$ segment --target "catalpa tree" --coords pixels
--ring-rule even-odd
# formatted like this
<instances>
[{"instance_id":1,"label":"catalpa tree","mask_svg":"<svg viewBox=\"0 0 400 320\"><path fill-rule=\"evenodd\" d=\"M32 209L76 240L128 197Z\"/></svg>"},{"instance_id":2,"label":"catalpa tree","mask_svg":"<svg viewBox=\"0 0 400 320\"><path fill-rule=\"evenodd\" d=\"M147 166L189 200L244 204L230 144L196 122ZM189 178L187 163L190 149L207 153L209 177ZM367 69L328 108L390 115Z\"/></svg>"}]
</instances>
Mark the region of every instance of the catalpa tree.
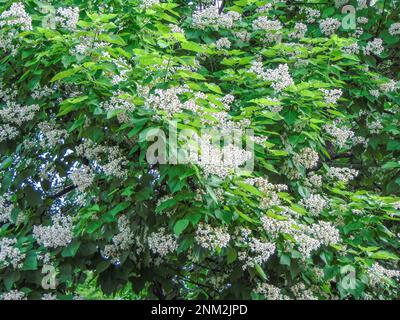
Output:
<instances>
[{"instance_id":1,"label":"catalpa tree","mask_svg":"<svg viewBox=\"0 0 400 320\"><path fill-rule=\"evenodd\" d=\"M67 299L90 298L87 288L96 296L150 299L393 299L399 296L400 204L399 76L400 28L399 7L394 0L323 1L265 0L193 1L167 0L43 1L2 1L0 8L0 296L4 299Z\"/></svg>"}]
</instances>

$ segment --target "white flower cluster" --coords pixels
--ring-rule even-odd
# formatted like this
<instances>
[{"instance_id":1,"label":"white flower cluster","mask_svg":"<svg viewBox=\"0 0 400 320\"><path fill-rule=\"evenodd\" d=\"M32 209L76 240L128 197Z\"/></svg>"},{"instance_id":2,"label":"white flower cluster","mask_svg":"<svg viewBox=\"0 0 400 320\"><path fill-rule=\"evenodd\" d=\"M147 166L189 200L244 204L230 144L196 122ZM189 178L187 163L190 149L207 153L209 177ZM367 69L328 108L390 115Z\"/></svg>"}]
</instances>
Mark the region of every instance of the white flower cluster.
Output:
<instances>
[{"instance_id":1,"label":"white flower cluster","mask_svg":"<svg viewBox=\"0 0 400 320\"><path fill-rule=\"evenodd\" d=\"M151 7L155 5L159 5L159 0L142 0L139 6L142 10L145 9L151 8Z\"/></svg>"},{"instance_id":2,"label":"white flower cluster","mask_svg":"<svg viewBox=\"0 0 400 320\"><path fill-rule=\"evenodd\" d=\"M280 289L277 287L267 283L261 283L259 282L254 290L255 293L262 295L268 300L287 300L289 299L286 295L282 294Z\"/></svg>"},{"instance_id":3,"label":"white flower cluster","mask_svg":"<svg viewBox=\"0 0 400 320\"><path fill-rule=\"evenodd\" d=\"M315 172L310 172L304 182L304 185L310 188L318 188L322 187L322 176L314 173Z\"/></svg>"},{"instance_id":4,"label":"white flower cluster","mask_svg":"<svg viewBox=\"0 0 400 320\"><path fill-rule=\"evenodd\" d=\"M199 144L200 154L196 153L195 146L190 146L194 149L190 150L189 161L197 165L202 169L206 176L211 175L215 175L224 179L236 170L247 161L252 158L252 153L232 143L224 145L222 148L219 143L215 143L210 135L203 135Z\"/></svg>"},{"instance_id":5,"label":"white flower cluster","mask_svg":"<svg viewBox=\"0 0 400 320\"><path fill-rule=\"evenodd\" d=\"M19 132L15 127L11 126L8 124L3 124L5 125L0 125L0 142L8 140L12 140L16 138L19 134Z\"/></svg>"},{"instance_id":6,"label":"white flower cluster","mask_svg":"<svg viewBox=\"0 0 400 320\"><path fill-rule=\"evenodd\" d=\"M270 3L268 3L262 6L257 8L256 11L258 13L264 13L268 11L272 8L272 4Z\"/></svg>"},{"instance_id":7,"label":"white flower cluster","mask_svg":"<svg viewBox=\"0 0 400 320\"><path fill-rule=\"evenodd\" d=\"M369 274L370 280L372 285L376 286L380 284L386 279L393 279L398 278L396 279L400 280L400 270L392 270L384 268L384 267L377 263L375 263L369 270Z\"/></svg>"},{"instance_id":8,"label":"white flower cluster","mask_svg":"<svg viewBox=\"0 0 400 320\"><path fill-rule=\"evenodd\" d=\"M1 299L4 300L27 300L25 293L21 291L16 290L12 290L8 292L6 292L1 294Z\"/></svg>"},{"instance_id":9,"label":"white flower cluster","mask_svg":"<svg viewBox=\"0 0 400 320\"><path fill-rule=\"evenodd\" d=\"M398 21L397 23L393 23L389 28L388 33L389 31L389 34L393 36L400 35L400 24Z\"/></svg>"},{"instance_id":10,"label":"white flower cluster","mask_svg":"<svg viewBox=\"0 0 400 320\"><path fill-rule=\"evenodd\" d=\"M82 156L89 160L94 161L94 165L104 172L104 174L118 178L123 179L127 177L128 171L124 168L127 166L128 162L122 154L121 150L116 146L104 146L96 144L90 140L85 140L83 143L76 147L76 152L78 156Z\"/></svg>"},{"instance_id":11,"label":"white flower cluster","mask_svg":"<svg viewBox=\"0 0 400 320\"><path fill-rule=\"evenodd\" d=\"M291 33L288 36L291 38L296 39L300 39L304 38L305 35L307 31L307 25L303 23L296 23L294 27L295 30Z\"/></svg>"},{"instance_id":12,"label":"white flower cluster","mask_svg":"<svg viewBox=\"0 0 400 320\"><path fill-rule=\"evenodd\" d=\"M75 55L79 54L80 55L88 55L91 51L108 46L108 43L100 41L95 37L81 36L83 37L79 37L79 43L70 49L70 54ZM108 52L103 52L103 57L109 60L110 56Z\"/></svg>"},{"instance_id":13,"label":"white flower cluster","mask_svg":"<svg viewBox=\"0 0 400 320\"><path fill-rule=\"evenodd\" d=\"M342 183L347 183L352 180L359 174L358 170L348 168L330 167L327 173L327 176L332 179L338 180L344 182Z\"/></svg>"},{"instance_id":14,"label":"white flower cluster","mask_svg":"<svg viewBox=\"0 0 400 320\"><path fill-rule=\"evenodd\" d=\"M311 236L320 241L323 245L327 246L331 244L335 244L340 242L340 235L338 229L328 222L322 221L319 222L311 225L306 228L306 232Z\"/></svg>"},{"instance_id":15,"label":"white flower cluster","mask_svg":"<svg viewBox=\"0 0 400 320\"><path fill-rule=\"evenodd\" d=\"M54 248L67 246L71 242L73 238L73 228L72 217L66 216L60 214L52 215L52 225L46 226L41 225L33 227L33 238L37 241L39 245L42 245L47 248Z\"/></svg>"},{"instance_id":16,"label":"white flower cluster","mask_svg":"<svg viewBox=\"0 0 400 320\"><path fill-rule=\"evenodd\" d=\"M332 124L327 124L323 126L324 130L331 136L335 138L332 142L334 142L332 143L340 148L344 146L348 140L352 138L354 136L354 132L348 128L343 126L344 127L339 127L340 122L336 121Z\"/></svg>"},{"instance_id":17,"label":"white flower cluster","mask_svg":"<svg viewBox=\"0 0 400 320\"><path fill-rule=\"evenodd\" d=\"M323 34L327 36L331 36L332 35L338 30L341 25L341 23L338 19L334 18L328 18L321 20L319 23L320 29Z\"/></svg>"},{"instance_id":18,"label":"white flower cluster","mask_svg":"<svg viewBox=\"0 0 400 320\"><path fill-rule=\"evenodd\" d=\"M399 201L392 203L393 208L397 210L400 210L400 201Z\"/></svg>"},{"instance_id":19,"label":"white flower cluster","mask_svg":"<svg viewBox=\"0 0 400 320\"><path fill-rule=\"evenodd\" d=\"M182 103L179 97L181 94L192 92L188 87L184 86L180 86L167 89L156 89L154 94L149 95L145 102L144 107L150 109L157 111L163 111L165 116L168 118L170 118L186 109L195 112L197 112L200 107L195 103L194 99L190 99ZM160 116L156 116L157 119Z\"/></svg>"},{"instance_id":20,"label":"white flower cluster","mask_svg":"<svg viewBox=\"0 0 400 320\"><path fill-rule=\"evenodd\" d=\"M253 30L275 31L281 30L283 27L280 21L278 20L269 20L268 17L262 16L259 17L253 21L252 26Z\"/></svg>"},{"instance_id":21,"label":"white flower cluster","mask_svg":"<svg viewBox=\"0 0 400 320\"><path fill-rule=\"evenodd\" d=\"M112 241L113 243L105 246L103 250L101 250L101 254L105 259L110 259L111 263L116 265L120 264L119 258L122 251L127 251L135 241L134 235L130 227L129 223L129 219L125 216L120 216L118 219L118 229L119 233L113 236Z\"/></svg>"},{"instance_id":22,"label":"white flower cluster","mask_svg":"<svg viewBox=\"0 0 400 320\"><path fill-rule=\"evenodd\" d=\"M173 235L166 233L166 229L162 227L156 232L151 233L148 237L148 245L151 251L155 254L157 254L163 257L170 253L175 252L178 247L178 245L176 239Z\"/></svg>"},{"instance_id":23,"label":"white flower cluster","mask_svg":"<svg viewBox=\"0 0 400 320\"><path fill-rule=\"evenodd\" d=\"M280 205L281 202L277 192L285 191L288 189L287 185L281 184L273 184L269 182L267 178L250 178L246 179L246 183L250 184L259 188L263 195L261 199L260 206L262 209L266 209L272 206Z\"/></svg>"},{"instance_id":24,"label":"white flower cluster","mask_svg":"<svg viewBox=\"0 0 400 320\"><path fill-rule=\"evenodd\" d=\"M34 87L36 88L32 90L31 97L34 99L39 100L45 97L49 97L56 92L55 87L51 88L46 85L44 87L40 86Z\"/></svg>"},{"instance_id":25,"label":"white flower cluster","mask_svg":"<svg viewBox=\"0 0 400 320\"><path fill-rule=\"evenodd\" d=\"M275 69L270 69L266 70L265 77L266 81L273 81L272 86L275 90L275 91L279 92L286 88L287 87L294 84L293 80L289 73L289 69L287 64L281 64Z\"/></svg>"},{"instance_id":26,"label":"white flower cluster","mask_svg":"<svg viewBox=\"0 0 400 320\"><path fill-rule=\"evenodd\" d=\"M23 106L14 102L6 101L6 108L0 109L0 117L2 121L14 124L20 127L23 123L31 121L34 117L36 111L37 111L41 108L37 105Z\"/></svg>"},{"instance_id":27,"label":"white flower cluster","mask_svg":"<svg viewBox=\"0 0 400 320\"><path fill-rule=\"evenodd\" d=\"M296 241L298 248L299 252L303 255L301 256L306 259L312 255L312 252L318 250L321 245L321 242L314 238L304 233L297 233L293 236Z\"/></svg>"},{"instance_id":28,"label":"white flower cluster","mask_svg":"<svg viewBox=\"0 0 400 320\"><path fill-rule=\"evenodd\" d=\"M241 18L240 14L234 11L230 11L226 13L219 13L219 9L218 6L211 6L204 9L194 12L192 19L192 23L193 27L203 30L208 27L212 28L216 30L223 28L228 29L232 28L235 22L240 20Z\"/></svg>"},{"instance_id":29,"label":"white flower cluster","mask_svg":"<svg viewBox=\"0 0 400 320\"><path fill-rule=\"evenodd\" d=\"M18 136L19 130L15 127L21 127L25 123L31 121L34 117L36 112L41 108L36 104L27 106L23 106L15 102L15 99L18 93L16 89L5 88L1 82L0 84L0 99L4 101L5 107L0 110L0 119L4 124L0 126L1 129L0 134L0 142L13 139Z\"/></svg>"},{"instance_id":30,"label":"white flower cluster","mask_svg":"<svg viewBox=\"0 0 400 320\"><path fill-rule=\"evenodd\" d=\"M245 251L240 251L238 255L238 259L245 262L242 266L242 269L245 270L249 268L253 268L257 265L261 265L266 262L267 262L270 256L274 254L276 247L274 243L266 241L251 237L246 241L249 248L249 252Z\"/></svg>"},{"instance_id":31,"label":"white flower cluster","mask_svg":"<svg viewBox=\"0 0 400 320\"><path fill-rule=\"evenodd\" d=\"M25 258L26 254L22 253L15 245L17 244L17 239L7 238L3 238L1 239L0 240L0 264L1 264L6 267L11 266L15 269L20 268L23 266L22 262Z\"/></svg>"},{"instance_id":32,"label":"white flower cluster","mask_svg":"<svg viewBox=\"0 0 400 320\"><path fill-rule=\"evenodd\" d=\"M231 45L231 43L228 38L224 37L216 41L215 45L218 50L226 49L230 49Z\"/></svg>"},{"instance_id":33,"label":"white flower cluster","mask_svg":"<svg viewBox=\"0 0 400 320\"><path fill-rule=\"evenodd\" d=\"M250 40L251 36L251 35L248 31L244 30L239 30L241 31L234 31L233 34L239 39L243 42L248 42Z\"/></svg>"},{"instance_id":34,"label":"white flower cluster","mask_svg":"<svg viewBox=\"0 0 400 320\"><path fill-rule=\"evenodd\" d=\"M385 93L393 92L397 90L397 82L395 80L391 79L389 81L385 83L380 85L379 88L379 89Z\"/></svg>"},{"instance_id":35,"label":"white flower cluster","mask_svg":"<svg viewBox=\"0 0 400 320\"><path fill-rule=\"evenodd\" d=\"M170 24L167 26L169 26L172 33L179 33L184 35L185 33L184 29L180 28L178 25L174 24Z\"/></svg>"},{"instance_id":36,"label":"white flower cluster","mask_svg":"<svg viewBox=\"0 0 400 320\"><path fill-rule=\"evenodd\" d=\"M18 51L19 45L14 43L13 40L17 38L16 37L18 33L16 30L9 30L11 31L0 34L0 48L4 50L3 51L8 53L12 56L16 55Z\"/></svg>"},{"instance_id":37,"label":"white flower cluster","mask_svg":"<svg viewBox=\"0 0 400 320\"><path fill-rule=\"evenodd\" d=\"M293 161L295 164L303 166L305 169L309 169L313 168L317 165L319 160L319 156L318 153L309 147L307 147L303 149L298 153L296 153L293 157Z\"/></svg>"},{"instance_id":38,"label":"white flower cluster","mask_svg":"<svg viewBox=\"0 0 400 320\"><path fill-rule=\"evenodd\" d=\"M357 42L355 42L348 46L344 46L342 49L343 52L347 54L355 54L353 55L359 54L360 50L360 48Z\"/></svg>"},{"instance_id":39,"label":"white flower cluster","mask_svg":"<svg viewBox=\"0 0 400 320\"><path fill-rule=\"evenodd\" d=\"M337 100L341 97L343 93L341 89L325 90L327 89L320 89L324 94L325 103L328 104L336 104Z\"/></svg>"},{"instance_id":40,"label":"white flower cluster","mask_svg":"<svg viewBox=\"0 0 400 320\"><path fill-rule=\"evenodd\" d=\"M308 226L296 223L294 219L289 217L285 220L280 220L267 216L262 216L261 221L264 229L269 236L276 238L283 234L287 234L292 236L297 244L298 249L304 258L310 257L311 253L319 248L323 245L328 245L336 243L340 241L339 232L334 226L326 222L321 222Z\"/></svg>"},{"instance_id":41,"label":"white flower cluster","mask_svg":"<svg viewBox=\"0 0 400 320\"><path fill-rule=\"evenodd\" d=\"M366 46L363 49L363 51L365 55L369 55L373 54L379 56L384 50L383 44L383 40L379 38L375 38L374 40L368 42Z\"/></svg>"},{"instance_id":42,"label":"white flower cluster","mask_svg":"<svg viewBox=\"0 0 400 320\"><path fill-rule=\"evenodd\" d=\"M256 74L257 78L261 79L264 81L268 81L272 82L272 86L275 91L279 92L289 86L294 84L293 80L289 73L289 69L287 64L281 64L275 69L270 69L264 70L262 62L258 61L254 61L250 67L249 72Z\"/></svg>"},{"instance_id":43,"label":"white flower cluster","mask_svg":"<svg viewBox=\"0 0 400 320\"><path fill-rule=\"evenodd\" d=\"M357 19L357 23L361 24L365 24L369 22L367 21L369 21L367 17L358 17Z\"/></svg>"},{"instance_id":44,"label":"white flower cluster","mask_svg":"<svg viewBox=\"0 0 400 320\"><path fill-rule=\"evenodd\" d=\"M118 69L118 74L113 74L112 76L111 83L115 85L127 80L128 78L128 73L132 70L131 66L127 60L121 57L117 58L119 59L111 59L111 61L115 64L117 71Z\"/></svg>"},{"instance_id":45,"label":"white flower cluster","mask_svg":"<svg viewBox=\"0 0 400 320\"><path fill-rule=\"evenodd\" d=\"M299 283L291 287L292 294L293 294L296 300L318 300L318 299L310 289L307 289L304 283Z\"/></svg>"},{"instance_id":46,"label":"white flower cluster","mask_svg":"<svg viewBox=\"0 0 400 320\"><path fill-rule=\"evenodd\" d=\"M353 136L352 140L352 144L355 145L361 144L365 147L369 146L368 145L368 143L369 139L361 136Z\"/></svg>"},{"instance_id":47,"label":"white flower cluster","mask_svg":"<svg viewBox=\"0 0 400 320\"><path fill-rule=\"evenodd\" d=\"M61 25L61 27L67 29L71 31L75 31L76 30L76 26L79 20L79 8L77 7L68 7L64 8L58 8L56 12L57 16L56 15L55 21Z\"/></svg>"},{"instance_id":48,"label":"white flower cluster","mask_svg":"<svg viewBox=\"0 0 400 320\"><path fill-rule=\"evenodd\" d=\"M306 208L307 208L310 213L314 216L318 215L328 206L328 202L326 198L318 194L311 194L307 197L302 199L300 203Z\"/></svg>"},{"instance_id":49,"label":"white flower cluster","mask_svg":"<svg viewBox=\"0 0 400 320\"><path fill-rule=\"evenodd\" d=\"M69 136L67 130L63 129L59 129L56 127L56 123L53 119L52 121L45 121L38 124L38 128L39 128L45 139L41 139L40 143L43 148L47 146L53 148L60 144L64 143L65 139Z\"/></svg>"},{"instance_id":50,"label":"white flower cluster","mask_svg":"<svg viewBox=\"0 0 400 320\"><path fill-rule=\"evenodd\" d=\"M227 247L231 237L227 230L221 227L212 227L211 225L203 223L199 223L196 231L195 240L200 246L206 249L212 250L216 250L217 248L221 249Z\"/></svg>"},{"instance_id":51,"label":"white flower cluster","mask_svg":"<svg viewBox=\"0 0 400 320\"><path fill-rule=\"evenodd\" d=\"M376 119L372 121L368 121L367 126L367 127L370 131L371 134L379 134L384 127L382 124L380 119Z\"/></svg>"},{"instance_id":52,"label":"white flower cluster","mask_svg":"<svg viewBox=\"0 0 400 320\"><path fill-rule=\"evenodd\" d=\"M4 28L6 26L20 26L22 30L32 30L32 19L26 11L24 5L20 2L14 2L8 10L4 11L0 16L0 28Z\"/></svg>"},{"instance_id":53,"label":"white flower cluster","mask_svg":"<svg viewBox=\"0 0 400 320\"><path fill-rule=\"evenodd\" d=\"M305 14L307 23L313 23L317 21L320 17L320 15L321 15L319 10L307 7L301 7L300 12Z\"/></svg>"},{"instance_id":54,"label":"white flower cluster","mask_svg":"<svg viewBox=\"0 0 400 320\"><path fill-rule=\"evenodd\" d=\"M135 106L130 96L127 95L120 91L118 91L113 93L112 97L107 101L102 102L101 101L100 106L103 110L107 112L121 110L119 111L123 111L117 115L118 119L121 123L128 123L130 119L127 113L132 112L135 108Z\"/></svg>"},{"instance_id":55,"label":"white flower cluster","mask_svg":"<svg viewBox=\"0 0 400 320\"><path fill-rule=\"evenodd\" d=\"M41 298L41 300L57 300L57 295L53 293L44 293Z\"/></svg>"},{"instance_id":56,"label":"white flower cluster","mask_svg":"<svg viewBox=\"0 0 400 320\"><path fill-rule=\"evenodd\" d=\"M274 237L272 238L276 238L281 234L294 234L295 230L292 226L296 226L296 222L291 218L287 218L286 220L280 220L272 218L268 216L262 216L261 219L262 224L264 229L268 235Z\"/></svg>"},{"instance_id":57,"label":"white flower cluster","mask_svg":"<svg viewBox=\"0 0 400 320\"><path fill-rule=\"evenodd\" d=\"M11 202L11 196L10 194L6 194L2 196L0 196L0 224L2 223L6 223L11 222L11 215L14 208L13 204Z\"/></svg>"},{"instance_id":58,"label":"white flower cluster","mask_svg":"<svg viewBox=\"0 0 400 320\"><path fill-rule=\"evenodd\" d=\"M95 177L95 173L89 166L83 165L81 167L74 170L69 176L73 184L77 187L79 191L83 193L84 192L91 186L93 182Z\"/></svg>"}]
</instances>

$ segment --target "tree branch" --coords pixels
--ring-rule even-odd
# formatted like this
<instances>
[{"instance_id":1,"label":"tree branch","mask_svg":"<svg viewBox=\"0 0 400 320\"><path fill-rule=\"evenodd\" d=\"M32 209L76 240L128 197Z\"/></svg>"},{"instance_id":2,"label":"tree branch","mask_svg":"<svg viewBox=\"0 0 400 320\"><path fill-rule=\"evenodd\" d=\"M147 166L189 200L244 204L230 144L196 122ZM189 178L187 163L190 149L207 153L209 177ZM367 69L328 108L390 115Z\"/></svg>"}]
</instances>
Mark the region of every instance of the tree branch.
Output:
<instances>
[{"instance_id":1,"label":"tree branch","mask_svg":"<svg viewBox=\"0 0 400 320\"><path fill-rule=\"evenodd\" d=\"M52 199L56 199L62 196L75 189L77 187L74 185L69 185L71 186L67 186L66 188L55 194L50 196L49 198Z\"/></svg>"}]
</instances>

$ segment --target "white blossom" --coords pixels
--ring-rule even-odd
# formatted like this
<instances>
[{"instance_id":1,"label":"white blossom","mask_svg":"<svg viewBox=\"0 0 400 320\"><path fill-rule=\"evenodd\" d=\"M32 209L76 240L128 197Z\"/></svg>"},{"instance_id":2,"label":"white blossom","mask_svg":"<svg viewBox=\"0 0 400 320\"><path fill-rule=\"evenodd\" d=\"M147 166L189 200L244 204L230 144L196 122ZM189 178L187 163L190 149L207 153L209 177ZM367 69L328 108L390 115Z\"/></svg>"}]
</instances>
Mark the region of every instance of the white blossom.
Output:
<instances>
[{"instance_id":1,"label":"white blossom","mask_svg":"<svg viewBox=\"0 0 400 320\"><path fill-rule=\"evenodd\" d=\"M379 88L382 92L387 93L393 92L397 90L397 82L395 80L391 79L389 81L385 83L380 85Z\"/></svg>"},{"instance_id":2,"label":"white blossom","mask_svg":"<svg viewBox=\"0 0 400 320\"><path fill-rule=\"evenodd\" d=\"M73 184L77 187L80 192L84 192L91 186L93 182L95 177L95 173L89 166L83 165L81 167L74 170L69 176L72 181Z\"/></svg>"},{"instance_id":3,"label":"white blossom","mask_svg":"<svg viewBox=\"0 0 400 320\"><path fill-rule=\"evenodd\" d=\"M343 52L349 54L355 54L353 55L359 54L360 50L360 48L357 42L355 42L348 46L344 46L342 49Z\"/></svg>"},{"instance_id":4,"label":"white blossom","mask_svg":"<svg viewBox=\"0 0 400 320\"><path fill-rule=\"evenodd\" d=\"M329 178L341 181L344 183L348 183L349 181L354 179L359 173L359 171L354 169L347 168L331 167L330 167L327 173L327 175Z\"/></svg>"},{"instance_id":5,"label":"white blossom","mask_svg":"<svg viewBox=\"0 0 400 320\"><path fill-rule=\"evenodd\" d=\"M399 22L391 24L391 26L390 26L388 31L390 35L394 36L399 35L400 35L400 23Z\"/></svg>"},{"instance_id":6,"label":"white blossom","mask_svg":"<svg viewBox=\"0 0 400 320\"><path fill-rule=\"evenodd\" d=\"M24 292L16 290L12 290L8 292L6 292L1 294L1 299L4 300L27 300L27 298Z\"/></svg>"},{"instance_id":7,"label":"white blossom","mask_svg":"<svg viewBox=\"0 0 400 320\"><path fill-rule=\"evenodd\" d=\"M130 227L129 223L129 219L125 216L120 216L118 219L118 233L112 237L112 244L108 244L101 250L101 254L104 258L109 259L113 264L118 265L120 262L119 258L122 251L127 251L132 246L135 241L134 235Z\"/></svg>"},{"instance_id":8,"label":"white blossom","mask_svg":"<svg viewBox=\"0 0 400 320\"><path fill-rule=\"evenodd\" d=\"M222 28L228 29L232 28L235 22L240 20L241 17L239 13L232 11L225 13L219 13L219 6L211 6L204 9L194 12L192 19L192 23L193 27L203 30L208 27L217 30Z\"/></svg>"},{"instance_id":9,"label":"white blossom","mask_svg":"<svg viewBox=\"0 0 400 320\"><path fill-rule=\"evenodd\" d=\"M335 122L331 124L327 124L323 126L324 130L331 136L335 138L332 142L333 142L333 144L341 148L342 147L346 144L346 142L354 136L354 132L345 126L339 127L340 123L339 121L335 121Z\"/></svg>"},{"instance_id":10,"label":"white blossom","mask_svg":"<svg viewBox=\"0 0 400 320\"><path fill-rule=\"evenodd\" d=\"M325 19L320 21L319 25L321 31L324 35L329 36L333 35L339 28L341 25L341 23L338 19L334 18L327 18Z\"/></svg>"},{"instance_id":11,"label":"white blossom","mask_svg":"<svg viewBox=\"0 0 400 320\"><path fill-rule=\"evenodd\" d=\"M0 265L6 266L4 267L11 266L15 269L23 267L22 266L22 261L26 258L26 254L21 252L19 248L16 247L17 241L17 239L13 238L1 238L0 241Z\"/></svg>"},{"instance_id":12,"label":"white blossom","mask_svg":"<svg viewBox=\"0 0 400 320\"><path fill-rule=\"evenodd\" d=\"M382 283L385 279L396 279L400 280L400 270L393 270L387 269L382 266L378 263L375 263L369 270L369 275L371 283L373 286L377 286Z\"/></svg>"},{"instance_id":13,"label":"white blossom","mask_svg":"<svg viewBox=\"0 0 400 320\"><path fill-rule=\"evenodd\" d=\"M53 293L44 293L41 298L41 300L57 300L57 295Z\"/></svg>"},{"instance_id":14,"label":"white blossom","mask_svg":"<svg viewBox=\"0 0 400 320\"><path fill-rule=\"evenodd\" d=\"M254 292L256 293L264 296L268 300L287 300L289 299L286 295L282 294L280 289L277 287L267 283L260 283L261 282L257 283L257 286Z\"/></svg>"},{"instance_id":15,"label":"white blossom","mask_svg":"<svg viewBox=\"0 0 400 320\"><path fill-rule=\"evenodd\" d=\"M79 8L77 7L67 7L65 8L58 8L56 12L56 16L55 21L61 25L61 27L67 29L71 31L75 31L76 30L76 26L79 20Z\"/></svg>"},{"instance_id":16,"label":"white blossom","mask_svg":"<svg viewBox=\"0 0 400 320\"><path fill-rule=\"evenodd\" d=\"M227 230L221 227L212 227L210 224L200 223L197 228L195 237L195 241L202 247L206 249L212 250L216 250L218 248L226 248L231 238Z\"/></svg>"},{"instance_id":17,"label":"white blossom","mask_svg":"<svg viewBox=\"0 0 400 320\"><path fill-rule=\"evenodd\" d=\"M148 238L148 245L151 251L155 254L157 254L162 257L174 252L177 248L178 247L176 239L173 235L166 233L166 232L165 228L161 227L157 231L150 234Z\"/></svg>"},{"instance_id":18,"label":"white blossom","mask_svg":"<svg viewBox=\"0 0 400 320\"><path fill-rule=\"evenodd\" d=\"M363 50L363 51L365 55L369 55L373 54L379 56L384 50L383 44L383 40L379 38L376 38L371 41L369 41Z\"/></svg>"},{"instance_id":19,"label":"white blossom","mask_svg":"<svg viewBox=\"0 0 400 320\"><path fill-rule=\"evenodd\" d=\"M319 20L320 15L321 15L319 10L311 8L305 7L301 7L300 9L300 13L305 13L307 23L313 23L317 21L318 18Z\"/></svg>"},{"instance_id":20,"label":"white blossom","mask_svg":"<svg viewBox=\"0 0 400 320\"><path fill-rule=\"evenodd\" d=\"M139 6L142 9L147 9L159 4L160 3L159 0L141 0L141 2Z\"/></svg>"},{"instance_id":21,"label":"white blossom","mask_svg":"<svg viewBox=\"0 0 400 320\"><path fill-rule=\"evenodd\" d=\"M0 16L0 28L7 26L20 26L22 30L32 30L32 19L26 11L24 5L20 2L14 2L8 10L2 12Z\"/></svg>"},{"instance_id":22,"label":"white blossom","mask_svg":"<svg viewBox=\"0 0 400 320\"><path fill-rule=\"evenodd\" d=\"M288 35L291 38L298 39L303 39L307 31L307 25L303 23L296 23L294 27L295 31L294 31Z\"/></svg>"},{"instance_id":23,"label":"white blossom","mask_svg":"<svg viewBox=\"0 0 400 320\"><path fill-rule=\"evenodd\" d=\"M219 50L224 49L230 49L231 45L231 43L228 38L224 37L217 40L215 44L217 49Z\"/></svg>"},{"instance_id":24,"label":"white blossom","mask_svg":"<svg viewBox=\"0 0 400 320\"><path fill-rule=\"evenodd\" d=\"M319 156L317 152L312 149L308 147L306 147L300 151L300 153L295 154L293 158L294 163L298 165L300 165L307 169L309 169L313 168L317 165L319 160Z\"/></svg>"},{"instance_id":25,"label":"white blossom","mask_svg":"<svg viewBox=\"0 0 400 320\"><path fill-rule=\"evenodd\" d=\"M306 208L307 208L311 215L316 216L320 214L328 205L328 202L326 198L318 194L311 194L307 197L302 199L300 203Z\"/></svg>"},{"instance_id":26,"label":"white blossom","mask_svg":"<svg viewBox=\"0 0 400 320\"><path fill-rule=\"evenodd\" d=\"M41 225L33 227L33 238L37 241L39 245L42 245L47 248L54 248L67 246L72 240L73 236L72 227L73 229L72 218L68 216L64 216L60 214L52 215L52 224L48 226Z\"/></svg>"},{"instance_id":27,"label":"white blossom","mask_svg":"<svg viewBox=\"0 0 400 320\"><path fill-rule=\"evenodd\" d=\"M325 103L328 104L336 104L338 99L341 97L343 93L341 89L325 90L327 89L320 89L324 94Z\"/></svg>"}]
</instances>

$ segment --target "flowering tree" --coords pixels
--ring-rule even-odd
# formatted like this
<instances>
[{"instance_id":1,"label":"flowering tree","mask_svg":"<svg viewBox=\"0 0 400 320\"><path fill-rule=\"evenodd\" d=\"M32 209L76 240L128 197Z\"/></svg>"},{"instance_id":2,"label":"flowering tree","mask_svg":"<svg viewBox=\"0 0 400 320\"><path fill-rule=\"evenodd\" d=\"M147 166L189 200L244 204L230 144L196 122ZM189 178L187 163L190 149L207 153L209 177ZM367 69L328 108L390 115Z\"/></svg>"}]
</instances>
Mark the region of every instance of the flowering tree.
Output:
<instances>
[{"instance_id":1,"label":"flowering tree","mask_svg":"<svg viewBox=\"0 0 400 320\"><path fill-rule=\"evenodd\" d=\"M400 28L399 7L394 0L320 1L296 5L296 1L252 0L211 1L105 0L43 2L30 0L1 3L0 26L0 151L0 294L3 299L76 299L76 291L90 276L96 289L108 296L122 293L129 285L138 298L279 299L391 299L399 296L400 204L400 147L398 78L400 67ZM233 143L210 143L213 130L225 137L237 132L240 141L254 147L246 149Z\"/></svg>"}]
</instances>

